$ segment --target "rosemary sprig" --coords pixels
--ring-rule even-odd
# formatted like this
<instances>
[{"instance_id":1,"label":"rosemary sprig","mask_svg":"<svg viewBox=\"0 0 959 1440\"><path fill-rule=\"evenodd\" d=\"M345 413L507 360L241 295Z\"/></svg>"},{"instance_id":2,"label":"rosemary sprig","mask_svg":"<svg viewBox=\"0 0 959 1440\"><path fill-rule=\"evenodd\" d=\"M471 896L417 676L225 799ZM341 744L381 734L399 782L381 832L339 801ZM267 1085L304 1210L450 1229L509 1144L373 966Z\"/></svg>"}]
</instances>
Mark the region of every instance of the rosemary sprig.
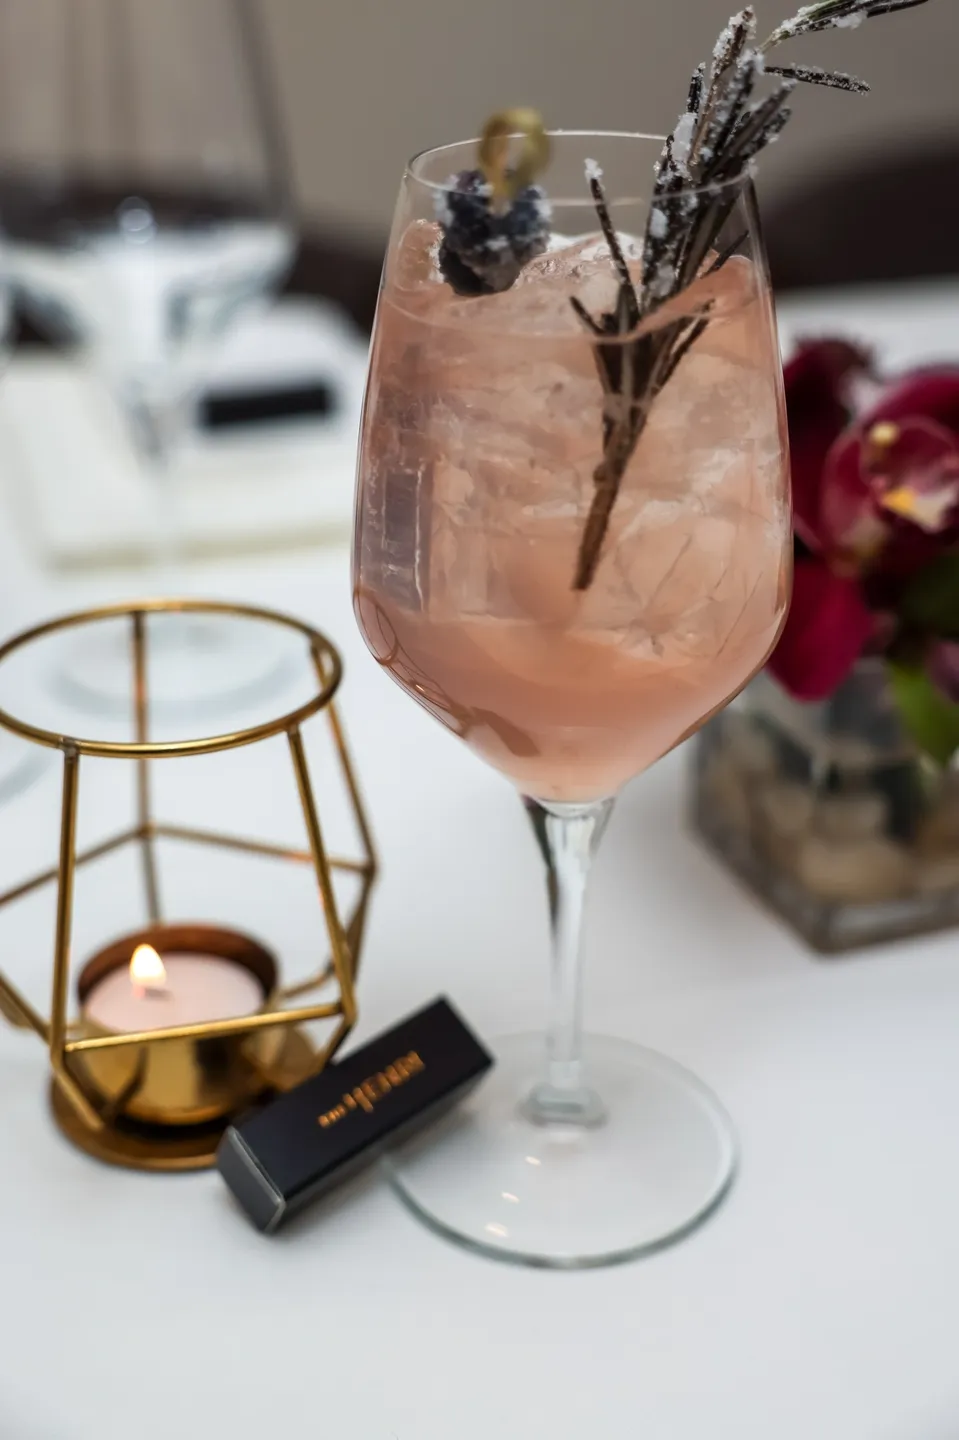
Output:
<instances>
[{"instance_id":1,"label":"rosemary sprig","mask_svg":"<svg viewBox=\"0 0 959 1440\"><path fill-rule=\"evenodd\" d=\"M828 71L820 67L793 64L780 66L766 64L766 74L772 74L808 83L812 83L857 94L869 93L869 85L856 77L842 72Z\"/></svg>"},{"instance_id":2,"label":"rosemary sprig","mask_svg":"<svg viewBox=\"0 0 959 1440\"><path fill-rule=\"evenodd\" d=\"M600 221L620 281L616 309L595 319L575 296L572 300L573 308L593 338L594 359L604 393L603 456L594 473L594 496L580 547L574 589L585 590L592 581L620 484L649 416L649 399L659 393L708 322L708 315L704 310L631 340L624 340L642 320L642 307L610 217L598 169L591 168L589 180Z\"/></svg>"},{"instance_id":3,"label":"rosemary sprig","mask_svg":"<svg viewBox=\"0 0 959 1440\"><path fill-rule=\"evenodd\" d=\"M767 50L782 41L806 34L816 33L832 28L855 28L866 20L924 4L927 0L817 0L803 6L794 17L782 23L772 34L762 48Z\"/></svg>"},{"instance_id":4,"label":"rosemary sprig","mask_svg":"<svg viewBox=\"0 0 959 1440\"><path fill-rule=\"evenodd\" d=\"M657 169L644 242L639 284L635 284L613 227L598 166L587 164L587 179L620 286L614 310L593 317L576 298L573 308L592 339L596 366L604 392L603 455L593 474L594 494L579 548L573 588L585 591L594 579L623 476L646 426L653 402L710 323L710 306L629 339L640 324L704 273L712 273L741 248L742 238L722 249L719 242L737 201L736 182L744 180L757 156L776 139L791 117L789 99L798 84L807 83L862 94L869 88L854 76L809 65L767 63L767 54L789 39L830 29L854 27L866 20L923 4L928 0L814 0L757 45L755 12L750 5L732 17L718 38L710 62L699 65L691 77L685 109L664 147Z\"/></svg>"}]
</instances>

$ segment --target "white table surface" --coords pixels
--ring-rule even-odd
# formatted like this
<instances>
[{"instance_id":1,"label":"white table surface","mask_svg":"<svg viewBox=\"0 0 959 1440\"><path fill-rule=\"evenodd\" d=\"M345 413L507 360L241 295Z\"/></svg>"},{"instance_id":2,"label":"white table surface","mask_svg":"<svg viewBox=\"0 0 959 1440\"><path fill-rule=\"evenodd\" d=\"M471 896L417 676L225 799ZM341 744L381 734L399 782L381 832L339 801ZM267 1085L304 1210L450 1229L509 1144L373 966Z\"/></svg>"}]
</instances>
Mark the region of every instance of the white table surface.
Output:
<instances>
[{"instance_id":1,"label":"white table surface","mask_svg":"<svg viewBox=\"0 0 959 1440\"><path fill-rule=\"evenodd\" d=\"M743 1169L725 1206L692 1238L650 1259L610 1270L572 1274L521 1270L464 1254L418 1227L375 1175L266 1241L240 1218L216 1176L152 1177L103 1168L70 1148L47 1119L43 1054L34 1038L0 1028L0 1440L143 1440L335 1435L338 1440L707 1440L953 1440L959 1432L959 1377L955 1333L959 1300L959 953L950 934L836 963L817 962L696 845L684 827L680 754L628 788L597 866L588 920L590 1025L662 1048L701 1074L721 1094L740 1128ZM344 555L198 570L194 589L292 608L326 628L347 657L343 707L384 858L361 983L361 1036L445 990L484 1033L540 1026L544 999L545 905L537 859L520 808L507 787L400 694L365 655L350 615ZM0 878L16 877L53 854L58 779L53 772L0 812ZM8 617L57 611L98 594L136 591L136 579L51 585L29 572L8 524L2 542ZM1 962L38 995L47 982L52 921L34 902L0 917ZM302 959L308 929L264 873L243 901L284 955ZM77 915L77 956L120 927L126 887L92 874ZM294 812L270 758L247 770L252 821L279 833ZM911 306L876 295L833 313L892 329L907 360ZM959 355L959 289L931 301L928 323L949 321ZM187 895L203 896L204 875L180 863L170 874ZM235 783L204 791L211 810L236 810ZM164 809L198 801L178 779L163 792ZM104 824L118 800L107 783L95 821Z\"/></svg>"}]
</instances>

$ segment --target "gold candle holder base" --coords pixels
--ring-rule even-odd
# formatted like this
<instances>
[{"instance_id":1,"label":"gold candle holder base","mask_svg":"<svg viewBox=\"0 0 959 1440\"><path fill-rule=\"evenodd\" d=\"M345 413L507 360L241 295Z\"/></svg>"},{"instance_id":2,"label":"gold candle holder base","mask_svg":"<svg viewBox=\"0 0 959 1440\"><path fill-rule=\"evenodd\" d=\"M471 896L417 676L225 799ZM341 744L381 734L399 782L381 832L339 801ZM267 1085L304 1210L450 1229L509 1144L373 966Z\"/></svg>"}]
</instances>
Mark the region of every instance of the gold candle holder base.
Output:
<instances>
[{"instance_id":1,"label":"gold candle holder base","mask_svg":"<svg viewBox=\"0 0 959 1440\"><path fill-rule=\"evenodd\" d=\"M254 607L188 600L161 600L89 610L38 626L0 646L0 662L50 634L105 621L129 620L134 741L74 737L40 727L0 708L0 726L34 744L61 751L63 762L59 864L0 895L0 909L55 883L57 894L50 1015L44 1015L0 972L0 1013L13 1025L36 1032L49 1054L53 1115L61 1131L84 1152L114 1164L152 1171L196 1170L212 1164L220 1136L231 1119L254 1099L290 1088L325 1067L356 1022L355 981L376 865L373 843L334 700L343 673L339 655L324 635L299 620ZM136 941L213 954L244 965L262 984L263 1006L239 1017L128 1033L99 1030L82 1011L77 1021L69 1017L69 977L74 887L79 869L129 845L140 849L149 930L101 950L80 978L81 1007L95 981L129 956ZM152 615L201 614L260 621L300 635L317 684L311 697L286 714L229 734L160 741L150 740L149 644ZM311 868L316 884L321 953L316 971L293 985L280 986L275 959L258 942L221 927L163 925L158 850L160 842L212 847ZM151 804L151 763L167 759L207 756L252 745L285 736L309 844L304 848L157 821ZM133 762L136 775L135 824L86 851L76 849L81 762L86 758ZM342 783L350 801L363 852L359 859L328 854L304 743L303 726L322 712L329 724ZM348 916L342 916L332 877L342 871L359 881L359 896ZM313 1021L332 1021L332 1032L316 1049L299 1027ZM336 991L323 1000L311 997L321 986Z\"/></svg>"},{"instance_id":2,"label":"gold candle holder base","mask_svg":"<svg viewBox=\"0 0 959 1440\"><path fill-rule=\"evenodd\" d=\"M49 1084L49 1103L53 1118L60 1131L73 1145L99 1161L124 1168L160 1173L186 1173L213 1167L221 1138L233 1116L199 1125L152 1125L120 1117L98 1129L92 1129L82 1119L54 1080ZM263 1101L292 1088L318 1071L318 1054L304 1031L287 1030L280 1053L264 1071L264 1090L260 1097Z\"/></svg>"}]
</instances>

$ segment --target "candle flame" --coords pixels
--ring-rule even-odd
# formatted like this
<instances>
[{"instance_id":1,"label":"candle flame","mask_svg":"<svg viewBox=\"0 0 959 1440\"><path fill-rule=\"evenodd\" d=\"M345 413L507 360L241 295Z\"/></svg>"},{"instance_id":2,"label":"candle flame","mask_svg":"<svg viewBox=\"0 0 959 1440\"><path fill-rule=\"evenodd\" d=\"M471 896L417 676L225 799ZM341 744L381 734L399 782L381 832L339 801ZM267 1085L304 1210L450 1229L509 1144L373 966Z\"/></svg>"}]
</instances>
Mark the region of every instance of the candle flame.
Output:
<instances>
[{"instance_id":1,"label":"candle flame","mask_svg":"<svg viewBox=\"0 0 959 1440\"><path fill-rule=\"evenodd\" d=\"M147 944L141 944L135 949L130 964L130 979L133 984L147 988L162 988L166 986L167 980L166 970L159 954L153 947Z\"/></svg>"}]
</instances>

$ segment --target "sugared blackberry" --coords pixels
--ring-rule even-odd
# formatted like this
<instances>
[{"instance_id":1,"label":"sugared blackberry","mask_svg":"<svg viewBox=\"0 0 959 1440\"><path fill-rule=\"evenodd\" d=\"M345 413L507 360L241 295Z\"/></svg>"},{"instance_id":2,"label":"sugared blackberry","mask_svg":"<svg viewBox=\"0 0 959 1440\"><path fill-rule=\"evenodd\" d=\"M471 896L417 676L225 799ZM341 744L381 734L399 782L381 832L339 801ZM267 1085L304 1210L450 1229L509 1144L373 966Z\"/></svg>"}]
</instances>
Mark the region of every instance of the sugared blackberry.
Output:
<instances>
[{"instance_id":1,"label":"sugared blackberry","mask_svg":"<svg viewBox=\"0 0 959 1440\"><path fill-rule=\"evenodd\" d=\"M480 170L468 170L453 176L437 200L436 214L443 231L439 262L444 277L458 294L477 295L503 291L511 287L525 264L545 250L549 236L550 206L543 188L531 185L521 190L509 206L500 213L492 207L492 188Z\"/></svg>"}]
</instances>

